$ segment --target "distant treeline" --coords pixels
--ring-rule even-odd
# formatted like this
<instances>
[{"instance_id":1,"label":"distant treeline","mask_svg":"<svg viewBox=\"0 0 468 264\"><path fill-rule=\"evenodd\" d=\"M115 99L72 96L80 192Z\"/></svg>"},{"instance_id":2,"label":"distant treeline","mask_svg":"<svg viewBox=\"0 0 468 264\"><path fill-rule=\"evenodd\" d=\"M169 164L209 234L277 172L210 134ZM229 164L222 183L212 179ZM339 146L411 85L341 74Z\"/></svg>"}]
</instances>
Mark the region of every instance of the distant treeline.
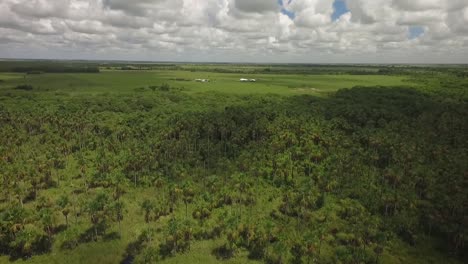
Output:
<instances>
[{"instance_id":1,"label":"distant treeline","mask_svg":"<svg viewBox=\"0 0 468 264\"><path fill-rule=\"evenodd\" d=\"M244 74L278 74L311 75L322 75L320 74L335 75L347 74L356 75L413 75L417 73L418 75L451 74L463 78L468 76L468 67L465 65L401 65L331 64L222 64L209 64L205 63L195 64L190 63L186 64L180 63L145 63L131 62L127 63L121 62L59 61L50 61L32 60L30 61L0 61L0 72L19 72L32 74L49 73L98 73L100 69L132 71L151 70L156 70L204 72Z\"/></svg>"},{"instance_id":2,"label":"distant treeline","mask_svg":"<svg viewBox=\"0 0 468 264\"><path fill-rule=\"evenodd\" d=\"M135 71L141 71L162 70L181 70L181 67L175 64L152 64L130 63L126 64L120 63L102 63L98 65L103 69L110 70Z\"/></svg>"},{"instance_id":3,"label":"distant treeline","mask_svg":"<svg viewBox=\"0 0 468 264\"><path fill-rule=\"evenodd\" d=\"M226 68L207 68L202 67L198 68L194 68L186 69L192 72L207 72L224 73L247 74L306 74L310 75L331 74L337 74L335 75L344 74L363 75L367 75L378 74L378 70L361 69L351 70L324 69L317 68L313 69L309 69L279 68L250 68L240 69L232 68L234 69Z\"/></svg>"},{"instance_id":4,"label":"distant treeline","mask_svg":"<svg viewBox=\"0 0 468 264\"><path fill-rule=\"evenodd\" d=\"M12 69L11 71L14 72L33 74L50 73L98 73L100 72L99 67L73 67L53 66L48 66L44 67L17 67Z\"/></svg>"},{"instance_id":5,"label":"distant treeline","mask_svg":"<svg viewBox=\"0 0 468 264\"><path fill-rule=\"evenodd\" d=\"M341 65L262 65L243 66L235 67L237 66L228 67L221 65L217 66L213 65L208 66L200 65L195 66L187 66L182 69L193 72L207 72L226 73L249 74L291 74L322 75L320 74L335 75L347 74L354 75L401 75L428 74L450 73L460 77L464 77L468 76L468 71L460 71L460 68L444 67L439 68L416 66L403 66L383 65L379 66L367 65L349 65L345 66Z\"/></svg>"},{"instance_id":6,"label":"distant treeline","mask_svg":"<svg viewBox=\"0 0 468 264\"><path fill-rule=\"evenodd\" d=\"M99 65L95 63L69 62L35 61L4 61L0 63L0 71L7 72L12 72L33 74L50 73L100 73Z\"/></svg>"}]
</instances>

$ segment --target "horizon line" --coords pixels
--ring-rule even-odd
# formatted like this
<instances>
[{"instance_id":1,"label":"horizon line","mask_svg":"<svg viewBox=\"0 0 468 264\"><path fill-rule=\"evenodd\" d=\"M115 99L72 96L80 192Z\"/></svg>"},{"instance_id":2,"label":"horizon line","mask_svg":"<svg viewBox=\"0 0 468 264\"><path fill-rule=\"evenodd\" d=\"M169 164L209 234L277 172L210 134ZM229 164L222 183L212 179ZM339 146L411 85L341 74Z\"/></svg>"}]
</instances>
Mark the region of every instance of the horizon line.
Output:
<instances>
[{"instance_id":1,"label":"horizon line","mask_svg":"<svg viewBox=\"0 0 468 264\"><path fill-rule=\"evenodd\" d=\"M0 61L60 61L93 62L116 62L139 63L152 64L150 63L175 64L239 64L274 65L411 65L415 66L422 65L447 65L468 66L468 63L446 63L426 62L422 63L414 62L391 62L387 63L357 62L337 62L333 63L317 62L257 62L215 61L180 61L176 60L172 61L168 60L135 60L113 59L85 59L55 58L8 58L0 57Z\"/></svg>"}]
</instances>

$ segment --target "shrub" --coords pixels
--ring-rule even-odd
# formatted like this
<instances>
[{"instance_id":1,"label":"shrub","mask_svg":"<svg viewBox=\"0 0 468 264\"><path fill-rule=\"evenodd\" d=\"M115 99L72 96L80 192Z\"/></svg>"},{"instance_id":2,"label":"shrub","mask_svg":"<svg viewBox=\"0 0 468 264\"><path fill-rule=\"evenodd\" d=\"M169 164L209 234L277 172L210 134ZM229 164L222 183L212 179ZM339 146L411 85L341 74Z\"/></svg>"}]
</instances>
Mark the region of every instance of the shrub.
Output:
<instances>
[{"instance_id":1,"label":"shrub","mask_svg":"<svg viewBox=\"0 0 468 264\"><path fill-rule=\"evenodd\" d=\"M170 89L171 88L169 84L165 83L160 86L159 90L164 91L169 91Z\"/></svg>"},{"instance_id":2,"label":"shrub","mask_svg":"<svg viewBox=\"0 0 468 264\"><path fill-rule=\"evenodd\" d=\"M223 245L212 250L212 254L219 260L225 260L234 257L236 250L237 250L235 245L232 245L228 243L223 244Z\"/></svg>"},{"instance_id":3,"label":"shrub","mask_svg":"<svg viewBox=\"0 0 468 264\"><path fill-rule=\"evenodd\" d=\"M34 254L39 254L49 252L51 248L51 241L47 237L46 233L42 230L36 226L32 224L27 224L20 229L20 231L16 233L15 238L10 244L10 253L14 258L19 257L26 258L31 256Z\"/></svg>"},{"instance_id":4,"label":"shrub","mask_svg":"<svg viewBox=\"0 0 468 264\"><path fill-rule=\"evenodd\" d=\"M23 85L19 85L14 88L17 90L24 90L28 91L33 90L33 86L25 84L21 84Z\"/></svg>"}]
</instances>

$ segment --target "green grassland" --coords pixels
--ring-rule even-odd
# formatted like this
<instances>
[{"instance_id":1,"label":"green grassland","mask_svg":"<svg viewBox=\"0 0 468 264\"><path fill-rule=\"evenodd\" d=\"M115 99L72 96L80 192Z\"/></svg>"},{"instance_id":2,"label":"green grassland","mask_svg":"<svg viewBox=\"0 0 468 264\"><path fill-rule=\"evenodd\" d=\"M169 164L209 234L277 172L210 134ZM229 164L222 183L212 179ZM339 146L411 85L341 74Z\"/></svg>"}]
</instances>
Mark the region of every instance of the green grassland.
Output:
<instances>
[{"instance_id":1,"label":"green grassland","mask_svg":"<svg viewBox=\"0 0 468 264\"><path fill-rule=\"evenodd\" d=\"M6 74L0 75L0 79L9 80L3 86L14 86L24 83L32 84L39 89L61 91L69 94L114 92L119 93L133 93L135 88L157 86L166 83L173 87L193 92L216 92L238 94L275 94L290 95L306 93L316 94L325 93L343 88L350 88L356 86L394 86L413 85L407 77L397 76L357 75L281 75L251 74L222 73L204 72L175 71L104 71L99 74L88 74L84 73L62 74L49 73L36 75L14 74ZM256 83L239 83L240 78L257 79ZM200 83L194 81L201 78L210 79L209 83Z\"/></svg>"},{"instance_id":2,"label":"green grassland","mask_svg":"<svg viewBox=\"0 0 468 264\"><path fill-rule=\"evenodd\" d=\"M66 63L67 71L78 71L87 67L100 67L100 73L36 72L42 69L60 71L60 62L0 62L0 93L0 263L322 263L466 263L466 179L468 152L468 92L467 69L463 66L426 67L420 66L365 66L132 64L132 70L120 70L129 64L104 62ZM240 83L239 78L255 78L255 83ZM208 83L194 82L198 78L209 79Z\"/></svg>"}]
</instances>

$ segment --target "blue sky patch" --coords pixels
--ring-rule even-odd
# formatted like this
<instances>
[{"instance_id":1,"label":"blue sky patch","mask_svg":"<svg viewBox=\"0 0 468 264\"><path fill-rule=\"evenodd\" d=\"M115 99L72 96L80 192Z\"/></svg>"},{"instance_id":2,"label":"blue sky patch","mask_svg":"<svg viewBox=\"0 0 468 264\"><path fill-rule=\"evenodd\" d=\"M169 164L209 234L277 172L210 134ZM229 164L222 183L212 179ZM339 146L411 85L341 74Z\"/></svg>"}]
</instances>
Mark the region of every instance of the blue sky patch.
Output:
<instances>
[{"instance_id":1,"label":"blue sky patch","mask_svg":"<svg viewBox=\"0 0 468 264\"><path fill-rule=\"evenodd\" d=\"M409 39L414 39L420 37L423 33L424 35L424 28L420 26L410 26L409 29Z\"/></svg>"},{"instance_id":2,"label":"blue sky patch","mask_svg":"<svg viewBox=\"0 0 468 264\"><path fill-rule=\"evenodd\" d=\"M287 15L290 19L294 19L295 17L295 13L291 11L287 10L283 8L281 9L281 13Z\"/></svg>"},{"instance_id":3,"label":"blue sky patch","mask_svg":"<svg viewBox=\"0 0 468 264\"><path fill-rule=\"evenodd\" d=\"M348 12L349 12L349 10L344 0L335 0L333 4L334 11L332 15L332 20L335 21L339 19L342 15Z\"/></svg>"},{"instance_id":4,"label":"blue sky patch","mask_svg":"<svg viewBox=\"0 0 468 264\"><path fill-rule=\"evenodd\" d=\"M284 8L283 5L283 1L288 3L289 4L293 1L291 0L278 0L278 3L281 7L281 13L288 16L290 19L294 19L295 17L295 13Z\"/></svg>"}]
</instances>

